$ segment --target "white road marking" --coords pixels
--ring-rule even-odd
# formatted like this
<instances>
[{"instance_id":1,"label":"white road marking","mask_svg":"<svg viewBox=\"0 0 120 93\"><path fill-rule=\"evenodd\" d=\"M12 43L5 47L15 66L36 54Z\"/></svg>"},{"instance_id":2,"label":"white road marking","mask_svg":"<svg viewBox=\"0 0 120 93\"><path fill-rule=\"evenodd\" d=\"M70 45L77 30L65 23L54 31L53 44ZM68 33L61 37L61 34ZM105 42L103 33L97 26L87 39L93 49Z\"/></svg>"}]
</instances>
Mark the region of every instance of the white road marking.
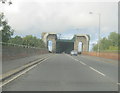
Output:
<instances>
[{"instance_id":1,"label":"white road marking","mask_svg":"<svg viewBox=\"0 0 120 93\"><path fill-rule=\"evenodd\" d=\"M102 76L106 76L106 75L99 71L90 66L88 66L89 68L102 75ZM88 65L86 64L85 63L74 58L70 56L71 58L79 62L84 65Z\"/></svg>"},{"instance_id":2,"label":"white road marking","mask_svg":"<svg viewBox=\"0 0 120 93\"><path fill-rule=\"evenodd\" d=\"M86 65L84 62L80 61L79 60L74 58L74 57L67 55L68 56L72 58L74 60L79 62L84 65Z\"/></svg>"},{"instance_id":3,"label":"white road marking","mask_svg":"<svg viewBox=\"0 0 120 93\"><path fill-rule=\"evenodd\" d=\"M1 75L0 74L0 79L1 81L3 77L4 78L20 70L21 69L22 69L31 65L37 62L41 62L40 61L42 62L42 60L52 57L51 56L50 54L49 56L42 58L39 59L29 63L22 66L16 69L10 71Z\"/></svg>"},{"instance_id":4,"label":"white road marking","mask_svg":"<svg viewBox=\"0 0 120 93\"><path fill-rule=\"evenodd\" d=\"M97 70L92 67L89 66L89 68L102 75L103 76L107 76L101 72Z\"/></svg>"},{"instance_id":5,"label":"white road marking","mask_svg":"<svg viewBox=\"0 0 120 93\"><path fill-rule=\"evenodd\" d=\"M80 62L81 64L85 65L94 71L103 76L107 76L106 75L99 71L88 65L81 61L80 61L69 55L66 56L68 56L76 61ZM120 83L116 83L116 84L120 86Z\"/></svg>"},{"instance_id":6,"label":"white road marking","mask_svg":"<svg viewBox=\"0 0 120 93\"><path fill-rule=\"evenodd\" d=\"M80 61L79 60L72 58L76 61Z\"/></svg>"},{"instance_id":7,"label":"white road marking","mask_svg":"<svg viewBox=\"0 0 120 93\"><path fill-rule=\"evenodd\" d=\"M40 61L44 59L46 59L51 56L47 56L49 57L41 58L30 63L24 65L16 69L10 71L4 74L0 75L0 80L2 80L2 78L6 78L5 77L10 75L14 73L23 68L33 64Z\"/></svg>"},{"instance_id":8,"label":"white road marking","mask_svg":"<svg viewBox=\"0 0 120 93\"><path fill-rule=\"evenodd\" d=\"M27 72L35 67L39 64L40 64L45 61L49 58L51 57L49 57L39 63L35 65L34 65L31 67L30 67L24 71L15 76L11 79L3 83L0 83L0 87L4 86L5 85L19 77Z\"/></svg>"},{"instance_id":9,"label":"white road marking","mask_svg":"<svg viewBox=\"0 0 120 93\"><path fill-rule=\"evenodd\" d=\"M33 66L22 72L11 79L1 85L0 86L1 87L7 84L17 78L24 74L36 66L37 66L37 64Z\"/></svg>"},{"instance_id":10,"label":"white road marking","mask_svg":"<svg viewBox=\"0 0 120 93\"><path fill-rule=\"evenodd\" d=\"M81 61L78 62L82 63L80 64L87 65Z\"/></svg>"},{"instance_id":11,"label":"white road marking","mask_svg":"<svg viewBox=\"0 0 120 93\"><path fill-rule=\"evenodd\" d=\"M116 84L120 86L120 83L118 83Z\"/></svg>"}]
</instances>

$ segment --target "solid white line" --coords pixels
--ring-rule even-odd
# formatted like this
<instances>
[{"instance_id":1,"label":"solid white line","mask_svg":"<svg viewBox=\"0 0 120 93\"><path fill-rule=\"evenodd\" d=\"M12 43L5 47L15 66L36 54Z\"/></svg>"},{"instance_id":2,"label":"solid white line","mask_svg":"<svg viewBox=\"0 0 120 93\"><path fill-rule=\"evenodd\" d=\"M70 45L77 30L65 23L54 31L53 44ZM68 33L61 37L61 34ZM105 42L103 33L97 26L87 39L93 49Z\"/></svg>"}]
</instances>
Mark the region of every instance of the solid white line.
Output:
<instances>
[{"instance_id":1,"label":"solid white line","mask_svg":"<svg viewBox=\"0 0 120 93\"><path fill-rule=\"evenodd\" d=\"M11 70L14 71L14 72L10 73L9 72L7 73L9 75L13 73L16 71L20 70L20 69L28 66L47 58L48 57L42 58L38 60L36 60L32 62L22 66L19 68L13 70ZM4 75L0 75L0 80L5 77ZM10 71L11 72L11 71Z\"/></svg>"},{"instance_id":2,"label":"solid white line","mask_svg":"<svg viewBox=\"0 0 120 93\"><path fill-rule=\"evenodd\" d=\"M1 84L0 87L4 86L5 85L19 77L27 72L38 65L37 63L36 65L34 65L26 70L17 75L11 79L6 82ZM39 63L40 64L48 59L48 58L44 60Z\"/></svg>"},{"instance_id":3,"label":"solid white line","mask_svg":"<svg viewBox=\"0 0 120 93\"><path fill-rule=\"evenodd\" d=\"M0 75L0 80L6 76L7 75L9 75L15 72L16 71L17 71L22 68L26 67L37 62L41 61L42 62L41 60L46 59L44 61L52 56L50 54L49 56L42 58L41 58L30 63L24 65L16 69L12 70L11 71L6 73L2 75ZM5 76L4 77L4 75L5 75Z\"/></svg>"},{"instance_id":4,"label":"solid white line","mask_svg":"<svg viewBox=\"0 0 120 93\"><path fill-rule=\"evenodd\" d=\"M7 84L17 78L24 74L36 66L37 66L37 64L33 66L22 72L11 79L1 85L0 86L1 87Z\"/></svg>"},{"instance_id":5,"label":"solid white line","mask_svg":"<svg viewBox=\"0 0 120 93\"><path fill-rule=\"evenodd\" d=\"M120 83L117 83L117 85L120 85Z\"/></svg>"},{"instance_id":6,"label":"solid white line","mask_svg":"<svg viewBox=\"0 0 120 93\"><path fill-rule=\"evenodd\" d=\"M106 76L106 75L97 70L92 67L89 66L89 68L102 75L102 76Z\"/></svg>"}]
</instances>

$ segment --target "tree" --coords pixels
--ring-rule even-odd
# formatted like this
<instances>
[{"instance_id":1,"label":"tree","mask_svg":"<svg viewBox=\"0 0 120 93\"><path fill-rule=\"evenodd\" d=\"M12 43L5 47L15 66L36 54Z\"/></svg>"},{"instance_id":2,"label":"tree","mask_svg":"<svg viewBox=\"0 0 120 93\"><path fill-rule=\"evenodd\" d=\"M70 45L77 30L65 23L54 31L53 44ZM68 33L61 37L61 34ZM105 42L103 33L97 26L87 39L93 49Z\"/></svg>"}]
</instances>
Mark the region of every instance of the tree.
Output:
<instances>
[{"instance_id":1,"label":"tree","mask_svg":"<svg viewBox=\"0 0 120 93\"><path fill-rule=\"evenodd\" d=\"M45 45L45 44L42 39L38 39L37 37L30 35L28 35L24 37L23 38L19 36L15 36L15 37L10 39L8 42L9 43L21 45L24 45L34 47L42 48L46 48Z\"/></svg>"},{"instance_id":2,"label":"tree","mask_svg":"<svg viewBox=\"0 0 120 93\"><path fill-rule=\"evenodd\" d=\"M114 51L115 49L115 51L118 50L119 50L120 46L120 39L117 38L120 38L120 34L115 32L111 32L109 36L108 37L108 38L105 37L101 39L99 43L100 51L107 51L105 50L110 51ZM96 51L98 50L98 44L97 44L93 46L93 50Z\"/></svg>"},{"instance_id":3,"label":"tree","mask_svg":"<svg viewBox=\"0 0 120 93\"><path fill-rule=\"evenodd\" d=\"M31 35L27 35L27 36L23 38L23 45L31 46L34 47L45 48L45 43L40 39L36 38L36 37Z\"/></svg>"},{"instance_id":4,"label":"tree","mask_svg":"<svg viewBox=\"0 0 120 93\"><path fill-rule=\"evenodd\" d=\"M119 34L115 32L111 32L109 36L108 35L108 39L112 42L112 46L118 46L118 36Z\"/></svg>"},{"instance_id":5,"label":"tree","mask_svg":"<svg viewBox=\"0 0 120 93\"><path fill-rule=\"evenodd\" d=\"M39 39L38 42L39 42L38 45L40 48L45 48L45 44L42 39Z\"/></svg>"},{"instance_id":6,"label":"tree","mask_svg":"<svg viewBox=\"0 0 120 93\"><path fill-rule=\"evenodd\" d=\"M27 35L27 36L23 38L23 45L34 46L35 46L36 41L36 37L34 37L31 35Z\"/></svg>"},{"instance_id":7,"label":"tree","mask_svg":"<svg viewBox=\"0 0 120 93\"><path fill-rule=\"evenodd\" d=\"M109 49L109 46L113 43L105 37L104 38L100 40L100 50L105 50Z\"/></svg>"},{"instance_id":8,"label":"tree","mask_svg":"<svg viewBox=\"0 0 120 93\"><path fill-rule=\"evenodd\" d=\"M9 26L7 21L5 20L4 15L3 13L0 13L0 29L1 27L0 34L1 38L0 39L2 42L8 42L8 41L11 37L12 36L14 31L11 27L12 26Z\"/></svg>"},{"instance_id":9,"label":"tree","mask_svg":"<svg viewBox=\"0 0 120 93\"><path fill-rule=\"evenodd\" d=\"M17 44L22 45L23 43L23 39L19 36L15 36L15 37L10 39L8 42L13 44Z\"/></svg>"},{"instance_id":10,"label":"tree","mask_svg":"<svg viewBox=\"0 0 120 93\"><path fill-rule=\"evenodd\" d=\"M98 44L95 44L93 47L93 51L97 51L98 49Z\"/></svg>"},{"instance_id":11,"label":"tree","mask_svg":"<svg viewBox=\"0 0 120 93\"><path fill-rule=\"evenodd\" d=\"M0 0L1 3L2 1L2 4L8 3L10 6L12 4L11 0L7 1L9 0Z\"/></svg>"}]
</instances>

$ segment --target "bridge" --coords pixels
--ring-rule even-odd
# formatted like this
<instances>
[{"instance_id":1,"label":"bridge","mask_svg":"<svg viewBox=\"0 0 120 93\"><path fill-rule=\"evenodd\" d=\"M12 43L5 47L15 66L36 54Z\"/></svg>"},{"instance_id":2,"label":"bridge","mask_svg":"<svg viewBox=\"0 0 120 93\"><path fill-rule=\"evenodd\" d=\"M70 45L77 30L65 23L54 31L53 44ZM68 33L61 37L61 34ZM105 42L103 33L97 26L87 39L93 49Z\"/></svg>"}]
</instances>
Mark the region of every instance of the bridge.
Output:
<instances>
[{"instance_id":1,"label":"bridge","mask_svg":"<svg viewBox=\"0 0 120 93\"><path fill-rule=\"evenodd\" d=\"M0 65L2 70L2 75L0 75L0 88L1 86L3 91L96 91L94 93L97 91L118 91L118 87L120 84L118 80L118 61L114 59L104 58L106 55L110 57L110 54L103 53L102 56L97 57L99 56L91 55L91 56L83 54L82 55L74 56L69 55L70 50L77 50L78 52L78 42L82 42L83 49L82 50L83 52L87 52L89 54L88 50L89 48L89 43L90 37L87 35L74 35L74 36L71 40L65 39L61 39L57 38L57 34L55 33L42 33L42 38L46 45L47 47L49 39L53 42L52 46L53 50L52 51L56 53L49 53L47 49L41 49L33 47L18 45L4 44L1 49L0 47L0 52L2 52L2 61ZM111 54L112 58L115 54ZM0 45L1 47L1 42ZM65 53L62 52L67 52ZM84 92L79 92L82 93Z\"/></svg>"},{"instance_id":2,"label":"bridge","mask_svg":"<svg viewBox=\"0 0 120 93\"><path fill-rule=\"evenodd\" d=\"M56 53L61 53L65 52L66 53L70 53L70 51L74 50L74 39L70 40L63 39L60 39L56 40Z\"/></svg>"},{"instance_id":3,"label":"bridge","mask_svg":"<svg viewBox=\"0 0 120 93\"><path fill-rule=\"evenodd\" d=\"M79 47L78 46L79 42L83 43L82 44L82 51L85 52L89 51L89 46L90 36L86 34L81 35L83 34L78 34L74 35L74 36L71 40L63 39L59 39L57 38L57 34L55 33L51 33L43 32L42 35L42 39L48 48L48 41L52 41L52 52L58 53L67 52L65 53L70 53L71 50L76 50L77 52Z\"/></svg>"}]
</instances>

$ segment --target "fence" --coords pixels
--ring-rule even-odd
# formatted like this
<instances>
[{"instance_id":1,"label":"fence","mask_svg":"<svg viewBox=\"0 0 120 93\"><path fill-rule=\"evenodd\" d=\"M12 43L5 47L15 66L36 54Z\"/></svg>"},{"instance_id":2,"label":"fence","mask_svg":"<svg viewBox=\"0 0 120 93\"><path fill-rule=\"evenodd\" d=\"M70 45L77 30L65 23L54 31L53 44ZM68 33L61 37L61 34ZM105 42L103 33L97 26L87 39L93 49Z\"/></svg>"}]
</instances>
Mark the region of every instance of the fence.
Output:
<instances>
[{"instance_id":1,"label":"fence","mask_svg":"<svg viewBox=\"0 0 120 93\"><path fill-rule=\"evenodd\" d=\"M102 52L99 52L101 53L95 52L84 52L81 54L85 55L94 56L106 58L116 60L120 60L120 53L116 52L117 53L112 52L114 53L110 52L104 52L106 51Z\"/></svg>"},{"instance_id":2,"label":"fence","mask_svg":"<svg viewBox=\"0 0 120 93\"><path fill-rule=\"evenodd\" d=\"M28 46L15 44L7 43L0 42L1 45L2 43L2 60L4 61L5 60L9 60L21 58L26 57L37 55L45 54L49 52L48 51L46 48L40 48Z\"/></svg>"}]
</instances>

